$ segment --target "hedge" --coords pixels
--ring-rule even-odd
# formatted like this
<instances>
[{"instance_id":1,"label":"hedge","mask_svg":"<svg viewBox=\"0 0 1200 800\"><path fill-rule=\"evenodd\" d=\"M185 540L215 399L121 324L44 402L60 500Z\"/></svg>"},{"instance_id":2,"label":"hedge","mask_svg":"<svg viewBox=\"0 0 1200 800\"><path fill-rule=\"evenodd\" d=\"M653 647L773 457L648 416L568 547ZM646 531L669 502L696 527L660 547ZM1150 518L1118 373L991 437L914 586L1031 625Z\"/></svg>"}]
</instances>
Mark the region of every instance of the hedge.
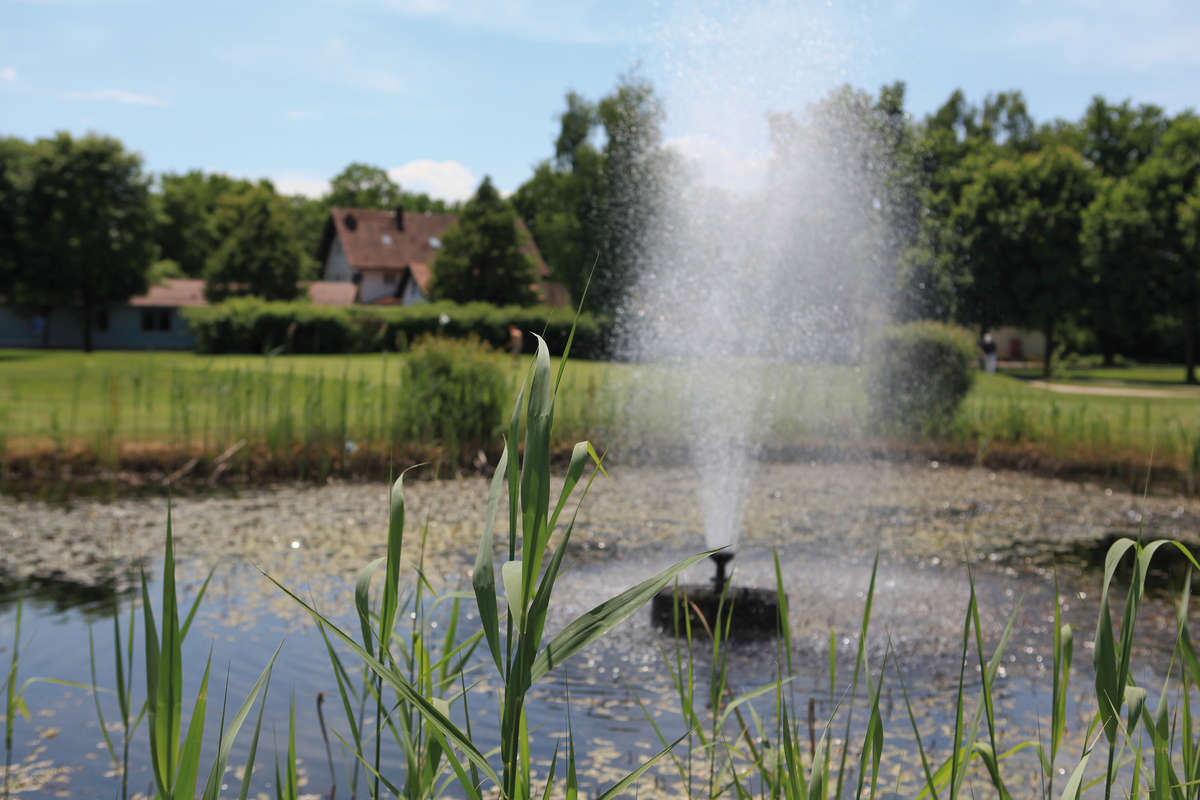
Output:
<instances>
[{"instance_id":1,"label":"hedge","mask_svg":"<svg viewBox=\"0 0 1200 800\"><path fill-rule=\"evenodd\" d=\"M575 314L570 308L498 306L485 303L456 304L449 302L425 303L400 307L344 306L321 306L303 302L269 302L254 298L236 298L214 305L184 309L184 315L196 340L196 351L209 354L282 352L291 353L327 353L403 351L421 335L439 335L454 338L474 337L495 348L508 349L510 342L510 326L523 332L523 350L531 354L536 346L535 333L544 337L552 352L561 352L566 343ZM612 325L609 319L586 313L580 315L571 352L574 356L587 359L606 358Z\"/></svg>"},{"instance_id":2,"label":"hedge","mask_svg":"<svg viewBox=\"0 0 1200 800\"><path fill-rule=\"evenodd\" d=\"M873 421L879 429L890 432L929 433L943 429L952 420L975 377L976 346L972 334L963 328L932 321L919 321L888 328L872 345L868 367L867 386Z\"/></svg>"}]
</instances>

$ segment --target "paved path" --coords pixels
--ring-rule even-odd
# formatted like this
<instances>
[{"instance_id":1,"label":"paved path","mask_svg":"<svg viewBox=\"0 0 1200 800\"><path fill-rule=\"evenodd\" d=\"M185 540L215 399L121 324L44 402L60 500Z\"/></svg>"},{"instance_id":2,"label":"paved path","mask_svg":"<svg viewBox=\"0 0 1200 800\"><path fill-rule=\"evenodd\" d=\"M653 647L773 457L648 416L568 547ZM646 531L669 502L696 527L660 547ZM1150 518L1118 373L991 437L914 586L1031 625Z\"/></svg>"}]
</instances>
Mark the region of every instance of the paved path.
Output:
<instances>
[{"instance_id":1,"label":"paved path","mask_svg":"<svg viewBox=\"0 0 1200 800\"><path fill-rule=\"evenodd\" d=\"M1053 383L1038 380L1029 382L1031 386L1053 392L1069 394L1114 396L1141 398L1190 399L1200 399L1200 388L1182 387L1167 389L1140 388L1117 385L1088 385Z\"/></svg>"}]
</instances>

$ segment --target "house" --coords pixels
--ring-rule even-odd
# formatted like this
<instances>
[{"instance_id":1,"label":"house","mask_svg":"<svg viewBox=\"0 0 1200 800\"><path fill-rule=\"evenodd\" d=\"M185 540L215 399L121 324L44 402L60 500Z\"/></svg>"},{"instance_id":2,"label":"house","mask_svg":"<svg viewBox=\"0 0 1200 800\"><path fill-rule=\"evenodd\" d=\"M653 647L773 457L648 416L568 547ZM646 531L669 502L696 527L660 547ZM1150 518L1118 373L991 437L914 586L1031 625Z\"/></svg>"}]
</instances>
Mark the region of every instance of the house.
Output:
<instances>
[{"instance_id":1,"label":"house","mask_svg":"<svg viewBox=\"0 0 1200 800\"><path fill-rule=\"evenodd\" d=\"M204 281L199 279L168 279L123 304L110 306L96 312L92 328L93 346L97 349L189 350L194 348L195 340L181 312L183 308L208 305L204 292ZM0 348L41 347L74 349L83 346L83 320L77 309L60 307L40 313L25 313L0 305ZM317 281L306 286L311 303L323 305L350 305L354 300L355 288L352 284Z\"/></svg>"},{"instance_id":2,"label":"house","mask_svg":"<svg viewBox=\"0 0 1200 800\"><path fill-rule=\"evenodd\" d=\"M322 266L321 276L328 282L350 282L357 287L356 302L368 304L390 304L409 305L428 300L433 263L445 232L457 221L457 215L411 212L398 208L393 211L335 207L331 209L322 237L317 259ZM549 271L531 236L527 236L523 251L532 258L541 279L534 288L542 302L555 306L568 305L567 291L562 284L549 279ZM519 229L529 234L524 222L518 221Z\"/></svg>"}]
</instances>

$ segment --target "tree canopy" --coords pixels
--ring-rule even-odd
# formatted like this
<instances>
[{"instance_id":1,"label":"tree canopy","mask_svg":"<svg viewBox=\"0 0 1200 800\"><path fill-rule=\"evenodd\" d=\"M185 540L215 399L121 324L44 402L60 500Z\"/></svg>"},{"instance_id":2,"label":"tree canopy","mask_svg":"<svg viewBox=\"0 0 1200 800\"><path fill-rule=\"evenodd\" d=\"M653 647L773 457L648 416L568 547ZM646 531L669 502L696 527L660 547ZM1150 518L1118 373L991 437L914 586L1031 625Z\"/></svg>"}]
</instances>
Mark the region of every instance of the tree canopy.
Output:
<instances>
[{"instance_id":1,"label":"tree canopy","mask_svg":"<svg viewBox=\"0 0 1200 800\"><path fill-rule=\"evenodd\" d=\"M518 227L516 212L500 196L489 177L485 177L472 199L467 202L456 224L446 231L433 266L432 297L458 302L485 301L500 305L514 304L527 305L537 301L533 286L538 278L533 260L522 251L522 234Z\"/></svg>"},{"instance_id":2,"label":"tree canopy","mask_svg":"<svg viewBox=\"0 0 1200 800\"><path fill-rule=\"evenodd\" d=\"M13 294L20 301L33 305L65 305L77 309L82 319L84 350L92 350L92 329L98 312L110 303L121 302L147 289L147 272L156 255L149 178L142 172L140 156L126 152L118 139L90 134L79 138L61 132L54 137L36 141L29 151L24 201L16 223L17 262L12 279Z\"/></svg>"},{"instance_id":3,"label":"tree canopy","mask_svg":"<svg viewBox=\"0 0 1200 800\"><path fill-rule=\"evenodd\" d=\"M220 229L227 232L220 245L207 260L204 271L206 297L214 302L236 295L254 295L273 300L291 300L299 294L298 280L312 277L314 265L299 244L286 201L261 185L239 194L226 196L217 214L217 223Z\"/></svg>"}]
</instances>

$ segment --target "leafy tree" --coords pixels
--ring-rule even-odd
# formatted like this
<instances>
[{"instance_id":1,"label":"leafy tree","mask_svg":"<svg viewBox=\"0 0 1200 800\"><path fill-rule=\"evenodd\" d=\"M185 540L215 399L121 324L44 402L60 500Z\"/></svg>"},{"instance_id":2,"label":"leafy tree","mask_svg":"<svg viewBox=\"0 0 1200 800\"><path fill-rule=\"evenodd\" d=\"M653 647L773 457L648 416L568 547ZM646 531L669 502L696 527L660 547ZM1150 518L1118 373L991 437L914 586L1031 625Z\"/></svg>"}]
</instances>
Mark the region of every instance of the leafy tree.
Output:
<instances>
[{"instance_id":1,"label":"leafy tree","mask_svg":"<svg viewBox=\"0 0 1200 800\"><path fill-rule=\"evenodd\" d=\"M307 257L315 258L317 254L326 222L329 216L330 205L323 199L315 199L300 195L284 196L300 247Z\"/></svg>"},{"instance_id":2,"label":"leafy tree","mask_svg":"<svg viewBox=\"0 0 1200 800\"><path fill-rule=\"evenodd\" d=\"M162 257L176 262L186 276L201 277L206 263L228 232L219 229L217 214L221 198L227 195L246 191L256 184L248 180L233 178L223 174L194 170L184 173L166 173L159 178L159 190L155 197L158 207L158 216L154 236ZM264 181L257 185L268 187L268 183Z\"/></svg>"},{"instance_id":3,"label":"leafy tree","mask_svg":"<svg viewBox=\"0 0 1200 800\"><path fill-rule=\"evenodd\" d=\"M1125 311L1144 325L1149 319L1138 314L1137 297L1150 297L1139 306L1144 309L1156 305L1178 315L1182 328L1186 382L1196 384L1197 338L1200 321L1200 251L1197 247L1196 216L1200 176L1200 118L1185 113L1172 121L1151 156L1103 194L1089 210L1082 244L1094 280L1120 314L1121 293L1133 286L1138 287ZM1111 317L1100 317L1098 323L1111 323Z\"/></svg>"},{"instance_id":4,"label":"leafy tree","mask_svg":"<svg viewBox=\"0 0 1200 800\"><path fill-rule=\"evenodd\" d=\"M147 289L146 274L157 253L152 237L154 221L148 179L142 172L140 156L126 152L119 140L91 134L77 139L63 132L53 138L38 140L31 149L24 232L27 243L16 275L15 292L24 302L75 307L83 322L83 349L92 351L92 328L97 313L108 304L122 302Z\"/></svg>"},{"instance_id":5,"label":"leafy tree","mask_svg":"<svg viewBox=\"0 0 1200 800\"><path fill-rule=\"evenodd\" d=\"M11 295L24 258L22 230L25 216L26 186L28 179L30 148L26 142L18 138L2 137L0 141L0 295Z\"/></svg>"},{"instance_id":6,"label":"leafy tree","mask_svg":"<svg viewBox=\"0 0 1200 800\"><path fill-rule=\"evenodd\" d=\"M978 171L964 190L949 222L957 255L968 268L972 280L967 287L969 305L981 310L980 321L988 324L1005 321L1039 328L1046 340L1043 374L1049 377L1056 327L1066 312L1081 305L1082 268L1079 244L1083 213L1095 196L1095 173L1075 151L1060 147L994 161Z\"/></svg>"},{"instance_id":7,"label":"leafy tree","mask_svg":"<svg viewBox=\"0 0 1200 800\"><path fill-rule=\"evenodd\" d=\"M669 175L680 166L662 145L661 125L665 118L664 108L649 82L630 73L620 79L615 90L597 104L596 113L605 135L603 170L603 201L593 218L583 220L593 231L600 244L589 300L595 309L614 312L624 299L636 274L636 267L646 244L646 233L653 228L655 216L665 205L661 192L670 182ZM581 149L577 147L575 158L579 158ZM590 263L581 268L590 270Z\"/></svg>"},{"instance_id":8,"label":"leafy tree","mask_svg":"<svg viewBox=\"0 0 1200 800\"><path fill-rule=\"evenodd\" d=\"M268 187L256 186L244 192L223 196L216 220L219 230L228 231L219 247L207 260L204 272L206 297L211 301L219 301L234 295L253 295L273 300L287 300L295 298L299 293L298 281L311 277L314 270L313 259L304 252L297 237L287 200L276 195Z\"/></svg>"},{"instance_id":9,"label":"leafy tree","mask_svg":"<svg viewBox=\"0 0 1200 800\"><path fill-rule=\"evenodd\" d=\"M560 117L560 133L555 145L555 157L541 162L535 168L533 176L514 192L512 202L521 218L528 224L551 273L566 286L572 297L580 298L592 266L596 261L603 246L604 156L590 140L598 122L594 106L573 92L567 94L567 108ZM596 307L594 296L589 298L589 307Z\"/></svg>"},{"instance_id":10,"label":"leafy tree","mask_svg":"<svg viewBox=\"0 0 1200 800\"><path fill-rule=\"evenodd\" d=\"M394 209L401 202L401 191L399 185L392 180L384 169L359 162L353 162L332 179L330 192L325 198L327 206L372 209Z\"/></svg>"},{"instance_id":11,"label":"leafy tree","mask_svg":"<svg viewBox=\"0 0 1200 800\"><path fill-rule=\"evenodd\" d=\"M537 279L534 262L521 250L522 242L515 212L500 196L489 177L485 177L472 199L466 203L456 224L446 231L433 266L433 284L431 291L434 299L446 299L461 303L480 300L500 305L514 304L527 305L537 302L533 286Z\"/></svg>"},{"instance_id":12,"label":"leafy tree","mask_svg":"<svg viewBox=\"0 0 1200 800\"><path fill-rule=\"evenodd\" d=\"M1168 121L1160 107L1144 104L1134 109L1128 99L1117 105L1108 104L1102 96L1096 95L1089 105L1079 126L1082 133L1081 154L1105 175L1118 178L1129 175L1152 154L1167 127Z\"/></svg>"}]
</instances>

